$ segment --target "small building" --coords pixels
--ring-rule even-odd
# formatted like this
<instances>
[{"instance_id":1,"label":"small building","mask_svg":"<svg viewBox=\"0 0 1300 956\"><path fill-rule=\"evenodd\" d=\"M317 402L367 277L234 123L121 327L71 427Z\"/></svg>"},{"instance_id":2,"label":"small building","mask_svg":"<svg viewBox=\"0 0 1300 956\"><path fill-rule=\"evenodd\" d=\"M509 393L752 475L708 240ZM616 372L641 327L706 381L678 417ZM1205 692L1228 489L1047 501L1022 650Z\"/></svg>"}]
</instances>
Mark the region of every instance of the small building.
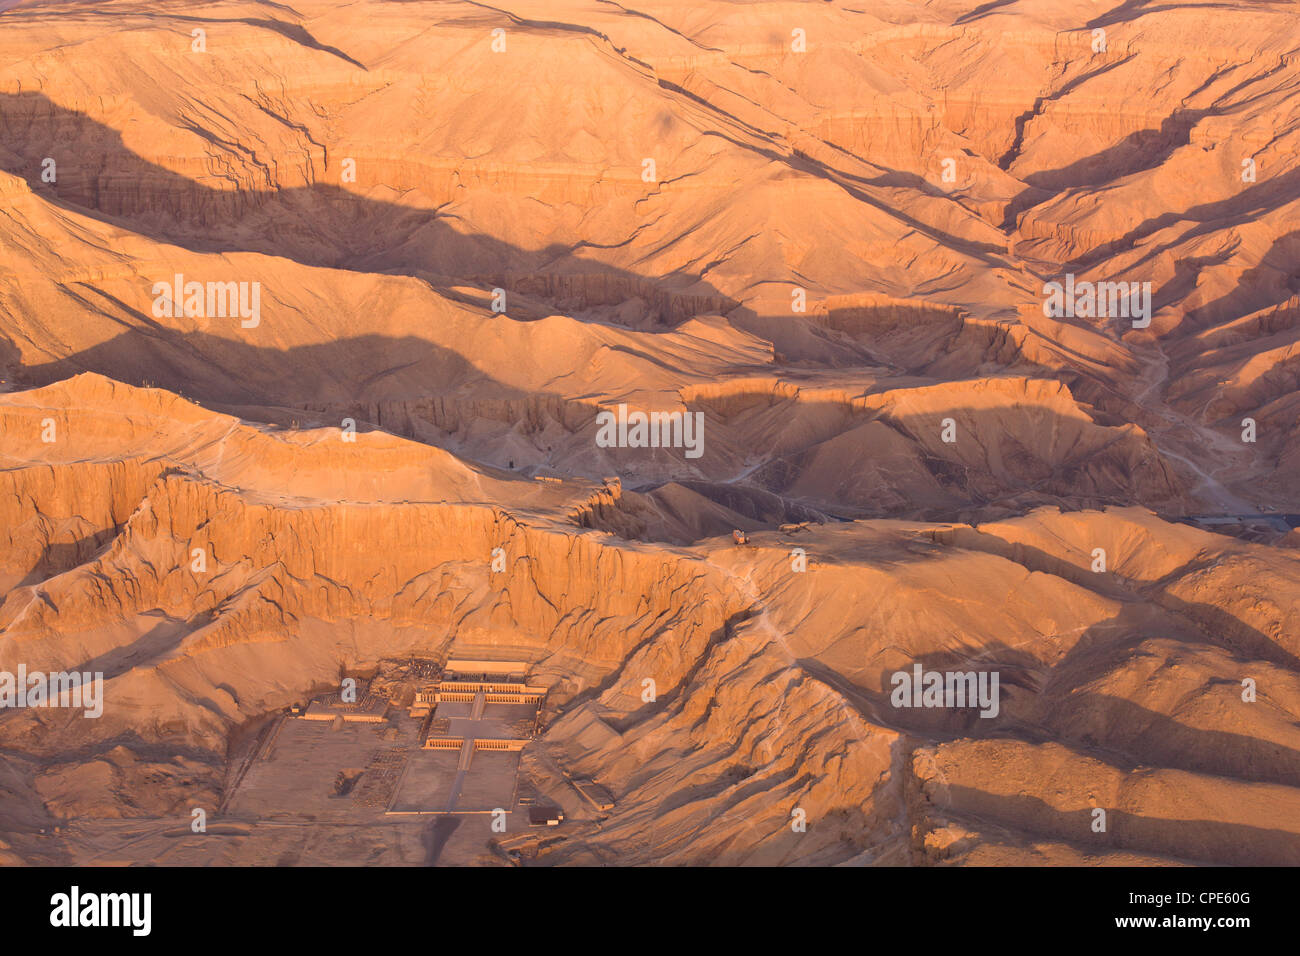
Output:
<instances>
[{"instance_id":1,"label":"small building","mask_svg":"<svg viewBox=\"0 0 1300 956\"><path fill-rule=\"evenodd\" d=\"M588 779L583 778L571 780L572 785L584 799L599 811L608 811L616 805L614 799L608 790Z\"/></svg>"},{"instance_id":2,"label":"small building","mask_svg":"<svg viewBox=\"0 0 1300 956\"><path fill-rule=\"evenodd\" d=\"M346 722L383 723L386 717L389 702L385 698L369 694L363 694L354 702L343 701L340 694L334 693L314 700L310 703L305 712L300 715L302 719L317 721L333 721L337 718Z\"/></svg>"},{"instance_id":3,"label":"small building","mask_svg":"<svg viewBox=\"0 0 1300 956\"><path fill-rule=\"evenodd\" d=\"M533 806L529 807L529 827L545 827L558 826L565 818L562 810L557 807L549 806Z\"/></svg>"}]
</instances>

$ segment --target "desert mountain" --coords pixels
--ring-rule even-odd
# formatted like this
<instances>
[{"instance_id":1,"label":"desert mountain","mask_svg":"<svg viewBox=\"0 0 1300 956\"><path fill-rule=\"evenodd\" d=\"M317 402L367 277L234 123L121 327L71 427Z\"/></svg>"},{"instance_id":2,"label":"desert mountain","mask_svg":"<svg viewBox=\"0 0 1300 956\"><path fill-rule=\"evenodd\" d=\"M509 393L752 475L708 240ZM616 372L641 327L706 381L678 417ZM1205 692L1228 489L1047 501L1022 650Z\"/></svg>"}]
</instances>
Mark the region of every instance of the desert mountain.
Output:
<instances>
[{"instance_id":1,"label":"desert mountain","mask_svg":"<svg viewBox=\"0 0 1300 956\"><path fill-rule=\"evenodd\" d=\"M1300 554L1290 518L1300 511L1300 163L1300 16L1292 4L890 1L867 4L656 0L635 8L603 0L200 2L25 0L0 6L0 672L103 671L105 711L96 721L53 708L0 711L0 857L11 862L420 862L420 841L371 828L334 843L311 829L262 831L235 813L217 840L165 832L230 799L247 739L274 713L379 660L445 656L454 645L500 650L549 688L533 769L598 779L617 801L605 820L538 857L550 863L1207 863L1300 863ZM921 670L998 672L998 711L897 707L891 680ZM699 446L603 440L618 408L698 425Z\"/></svg>"}]
</instances>

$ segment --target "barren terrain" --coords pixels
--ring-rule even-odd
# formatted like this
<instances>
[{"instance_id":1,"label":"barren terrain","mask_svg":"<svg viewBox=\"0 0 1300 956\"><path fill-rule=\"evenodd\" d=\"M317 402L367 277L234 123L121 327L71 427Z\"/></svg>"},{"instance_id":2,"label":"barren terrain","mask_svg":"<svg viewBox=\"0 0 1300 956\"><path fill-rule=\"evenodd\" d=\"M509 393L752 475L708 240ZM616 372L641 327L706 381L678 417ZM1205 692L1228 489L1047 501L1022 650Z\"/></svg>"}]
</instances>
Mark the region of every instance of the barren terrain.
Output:
<instances>
[{"instance_id":1,"label":"barren terrain","mask_svg":"<svg viewBox=\"0 0 1300 956\"><path fill-rule=\"evenodd\" d=\"M533 864L1300 864L1300 531L1289 530L1300 504L1300 11L1290 2L606 0L25 1L0 7L0 670L103 672L103 716L56 708L0 709L0 863L497 863L487 822L276 820L228 802L248 745L268 718L382 659L443 658L456 646L525 661L548 691L542 732L520 764L571 816ZM897 707L891 676L914 669L998 673L999 709ZM619 407L702 416L702 447L607 447L599 414ZM1045 285L1149 282L1150 325L1111 315L1047 315ZM257 315L159 306L159 288L189 281L257 286ZM564 788L566 775L599 781L616 805L596 815Z\"/></svg>"}]
</instances>

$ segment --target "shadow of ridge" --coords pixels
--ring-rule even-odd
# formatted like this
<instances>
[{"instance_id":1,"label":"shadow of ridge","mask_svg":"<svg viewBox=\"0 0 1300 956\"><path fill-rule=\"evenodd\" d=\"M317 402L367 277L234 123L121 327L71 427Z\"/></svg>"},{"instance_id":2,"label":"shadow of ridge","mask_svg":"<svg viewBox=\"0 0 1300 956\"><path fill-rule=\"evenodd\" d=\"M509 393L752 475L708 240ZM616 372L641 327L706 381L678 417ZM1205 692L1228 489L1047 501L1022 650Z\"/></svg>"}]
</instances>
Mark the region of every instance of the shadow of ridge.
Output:
<instances>
[{"instance_id":1,"label":"shadow of ridge","mask_svg":"<svg viewBox=\"0 0 1300 956\"><path fill-rule=\"evenodd\" d=\"M161 387L193 402L234 406L277 406L293 410L316 406L360 407L381 404L383 399L362 397L381 383L394 382L407 387L413 399L451 390L473 382L505 402L530 398L536 394L511 387L479 370L459 353L415 336L394 337L372 334L285 349L258 345L205 332L182 332L158 326L138 313L133 313L152 328L132 329L65 358L13 368L13 381L22 388L44 387L87 371L138 387Z\"/></svg>"},{"instance_id":2,"label":"shadow of ridge","mask_svg":"<svg viewBox=\"0 0 1300 956\"><path fill-rule=\"evenodd\" d=\"M168 618L160 612L145 612L141 615L162 618L156 625L129 644L118 646L71 669L82 672L102 672L105 680L110 680L130 670L155 660L168 651L176 648L195 631L215 620L218 615L216 611L207 611L194 618L187 620ZM238 699L238 694L231 693L232 698Z\"/></svg>"},{"instance_id":3,"label":"shadow of ridge","mask_svg":"<svg viewBox=\"0 0 1300 956\"><path fill-rule=\"evenodd\" d=\"M1019 0L989 0L967 13L960 16L953 21L954 26L963 25L983 18L988 16L1000 8L1015 4Z\"/></svg>"},{"instance_id":4,"label":"shadow of ridge","mask_svg":"<svg viewBox=\"0 0 1300 956\"><path fill-rule=\"evenodd\" d=\"M11 747L0 750L0 755L13 748L23 759L47 766L69 763L83 764L101 757L119 747L123 747L140 760L167 763L179 758L205 765L207 772L219 775L213 778L214 788L219 791L227 763L225 737L217 738L209 749L163 741L147 741L134 730L123 730L112 736L86 742L84 732L78 733L77 723L85 720L78 712L69 727L48 728L39 739L42 746L39 750L19 750ZM22 710L0 711L0 722L8 716L22 714ZM65 749L58 746L65 741L77 744ZM58 714L58 710L42 710L43 714Z\"/></svg>"},{"instance_id":5,"label":"shadow of ridge","mask_svg":"<svg viewBox=\"0 0 1300 956\"><path fill-rule=\"evenodd\" d=\"M1195 728L1123 698L1076 689L1050 705L1050 713L1056 726L1052 738L1082 752L1092 753L1099 750L1121 754L1134 767L1173 769L1249 783L1267 783L1293 787L1300 786L1300 751L1272 741L1233 732ZM1074 715L1078 710L1106 716L1103 722L1110 732L1099 735L1079 731ZM1242 708L1258 706L1242 702Z\"/></svg>"},{"instance_id":6,"label":"shadow of ridge","mask_svg":"<svg viewBox=\"0 0 1300 956\"><path fill-rule=\"evenodd\" d=\"M779 793L794 794L818 779L807 771L801 772L796 764L768 774L747 766L733 765L723 769L707 783L687 785L663 798L655 808L656 817L661 818L689 804L702 801L713 802L727 794L725 804L709 809L715 819L723 816L756 794L765 793L772 799ZM628 786L627 791L635 790Z\"/></svg>"},{"instance_id":7,"label":"shadow of ridge","mask_svg":"<svg viewBox=\"0 0 1300 956\"><path fill-rule=\"evenodd\" d=\"M1184 3L1165 3L1155 4L1153 0L1125 0L1121 4L1086 23L1086 28L1110 26L1119 23L1135 21L1147 15L1174 11L1222 9L1239 13L1243 4L1253 4L1265 7L1276 6L1276 0L1235 0L1231 2L1208 2L1192 4Z\"/></svg>"},{"instance_id":8,"label":"shadow of ridge","mask_svg":"<svg viewBox=\"0 0 1300 956\"><path fill-rule=\"evenodd\" d=\"M1210 642L1226 649L1247 660L1252 658L1269 662L1295 672L1300 672L1300 657L1281 645L1274 639L1225 610L1210 604L1183 600L1164 590L1151 596L1161 607L1190 621L1207 636Z\"/></svg>"},{"instance_id":9,"label":"shadow of ridge","mask_svg":"<svg viewBox=\"0 0 1300 956\"><path fill-rule=\"evenodd\" d=\"M674 480L727 507L779 521L824 515L846 519L868 515L944 518L974 507L998 517L1046 504L1070 507L1139 503L1154 508L1177 504L1183 489L1154 446L1101 423L1069 421L1049 404L1012 402L994 409L963 409L959 382L951 402L928 414L895 414L886 409L857 409L836 396L801 393L793 412L805 411L811 445L770 451L771 458L745 479L745 489L729 485L730 471L700 472L681 447L667 450L681 470L646 474L655 483ZM575 439L594 427L598 402L513 387L486 373L455 350L414 336L369 335L287 348L255 345L205 332L177 332L131 310L140 325L68 357L15 369L13 379L25 388L44 387L82 372L94 372L132 385L162 387L186 399L248 420L300 427L339 426L344 417L414 441L447 447L438 439L486 418L506 429L544 417L556 421ZM743 420L733 428L734 413L704 397L687 407L712 410L711 428L730 454L756 445ZM582 476L597 479L612 473L634 476L648 449L620 448L600 451ZM1082 452L1067 444L1045 453L1037 436L1077 426L1087 433ZM934 442L945 417L961 421L964 438L950 445ZM874 421L890 429L868 440L842 437ZM836 461L839 477L817 478L823 452ZM884 485L855 478L855 463L887 479ZM823 405L842 405L844 414L828 418L820 412ZM487 463L506 468L508 448ZM774 407L792 403L792 399L766 397ZM545 462L561 452L537 450ZM0 354L17 352L0 341Z\"/></svg>"},{"instance_id":10,"label":"shadow of ridge","mask_svg":"<svg viewBox=\"0 0 1300 956\"><path fill-rule=\"evenodd\" d=\"M1122 66L1134 58L1132 54L1121 58L1109 60L1097 68L1088 70L1076 76L1048 94L1037 96L1029 109L1016 118L1014 138L1008 149L997 161L997 166L1006 172L1019 156L1023 148L1025 132L1029 121L1037 117L1046 103L1058 101L1085 83ZM1042 183L1036 184L1014 197L1005 210L1002 228L1006 230L1014 226L1018 204L1022 203L1035 187L1042 187ZM1027 208L1020 204L1019 209Z\"/></svg>"},{"instance_id":11,"label":"shadow of ridge","mask_svg":"<svg viewBox=\"0 0 1300 956\"><path fill-rule=\"evenodd\" d=\"M1114 182L1161 165L1180 147L1189 144L1191 130L1200 119L1213 114L1213 110L1180 110L1165 118L1158 129L1137 130L1105 149L1059 168L1027 174L1023 179L1027 188L1011 199L1004 214L1003 229L1014 228L1022 214L1072 189L1094 187ZM1067 268L1093 262L1112 253L1110 246L1125 248L1121 241L1086 251L1062 266ZM1131 56L1089 73L1079 81L1099 75L1129 60Z\"/></svg>"},{"instance_id":12,"label":"shadow of ridge","mask_svg":"<svg viewBox=\"0 0 1300 956\"><path fill-rule=\"evenodd\" d=\"M1035 692L1045 666L1022 648L994 642L973 654L968 651L940 650L916 654L899 663L897 670L879 670L879 691L857 682L816 658L800 657L796 662L807 674L839 694L866 722L934 742L962 739L1011 739L1031 741L1034 729L1025 726L1007 713L1003 688L1014 687L1031 694ZM894 707L891 697L896 690L892 675L900 671L912 676L914 664L921 664L923 672L997 672L999 676L999 714L995 717L981 717L979 704L963 707Z\"/></svg>"},{"instance_id":13,"label":"shadow of ridge","mask_svg":"<svg viewBox=\"0 0 1300 956\"><path fill-rule=\"evenodd\" d=\"M103 529L72 542L50 542L36 563L14 589L37 585L90 561L94 558L122 532L122 525ZM4 597L0 594L0 606Z\"/></svg>"},{"instance_id":14,"label":"shadow of ridge","mask_svg":"<svg viewBox=\"0 0 1300 956\"><path fill-rule=\"evenodd\" d=\"M747 621L758 616L760 612L750 606L734 613L723 621L722 625L707 635L696 659L673 687L663 692L656 693L655 699L620 717L611 713L601 718L605 723L621 735L654 716L674 706L683 699L699 673L709 661L712 653L719 646L735 638L738 627ZM600 694L594 693L603 687L612 686L620 681L623 666L621 663L603 684L592 689L592 696L597 699ZM660 631L631 650L625 658L625 662L638 653L652 641L663 639L664 632ZM696 728L707 720L707 712L696 722Z\"/></svg>"},{"instance_id":15,"label":"shadow of ridge","mask_svg":"<svg viewBox=\"0 0 1300 956\"><path fill-rule=\"evenodd\" d=\"M1220 297L1186 312L1184 320L1199 328L1230 321L1251 313L1284 306L1300 292L1300 279L1295 264L1300 255L1300 230L1294 230L1277 238L1254 266L1242 272L1233 288ZM1203 345L1194 351L1195 343L1190 337L1187 341L1187 359L1171 363L1170 376L1222 362L1230 346L1206 351ZM1258 354L1259 341L1236 342L1237 353L1244 353L1253 346L1254 354ZM1246 354L1232 362L1231 374L1244 368L1252 355ZM1287 336L1277 345L1293 343L1297 336L1293 329L1274 334ZM1208 258L1219 264L1231 257L1226 251L1220 255ZM1292 390L1280 385L1272 394L1286 394ZM1266 286L1264 280L1270 277L1276 278L1272 288ZM1300 175L1297 179L1297 198L1300 198ZM1194 276L1190 283L1194 289ZM1179 260L1179 265L1188 260Z\"/></svg>"},{"instance_id":16,"label":"shadow of ridge","mask_svg":"<svg viewBox=\"0 0 1300 956\"><path fill-rule=\"evenodd\" d=\"M198 24L242 24L274 32L297 44L316 51L327 53L368 73L368 67L336 47L322 44L300 24L295 24L272 18L240 17L235 18L201 17L172 12L151 13L133 9L128 16L135 18L169 22L174 21ZM109 18L114 24L120 23L123 13L110 10L101 10L80 6L77 11L78 15ZM272 3L266 5L300 16L290 8Z\"/></svg>"},{"instance_id":17,"label":"shadow of ridge","mask_svg":"<svg viewBox=\"0 0 1300 956\"><path fill-rule=\"evenodd\" d=\"M1254 221L1300 199L1300 169L1294 169L1260 181L1227 198L1193 206L1181 212L1168 212L1144 221L1119 238L1082 253L1073 260L1063 264L1063 269L1088 266L1100 260L1132 249L1142 239L1178 223L1192 223L1191 228L1166 242L1152 247L1129 265L1128 270L1133 272L1177 246L1192 244L1194 240L1216 232L1226 231Z\"/></svg>"},{"instance_id":18,"label":"shadow of ridge","mask_svg":"<svg viewBox=\"0 0 1300 956\"><path fill-rule=\"evenodd\" d=\"M726 313L739 305L699 276L677 273L652 278L572 255L574 249L559 242L531 251L480 233L465 234L436 212L368 198L328 183L286 188L218 190L148 161L125 146L120 133L81 112L62 108L38 92L0 93L0 168L26 181L34 194L65 209L198 254L249 252L288 259L308 266L421 278L459 276L490 279L510 291L572 297L575 283L582 284L586 306L618 305L639 294L661 313L662 324L677 324L702 312ZM57 182L40 182L45 157L57 160ZM190 130L225 148L230 144L193 126ZM559 271L549 268L557 262L570 264ZM410 248L418 232L422 241Z\"/></svg>"},{"instance_id":19,"label":"shadow of ridge","mask_svg":"<svg viewBox=\"0 0 1300 956\"><path fill-rule=\"evenodd\" d=\"M1057 741L1124 770L1155 766L1217 776L1243 782L1300 785L1300 750L1276 742L1231 731L1195 728L1129 700L1080 689L1083 685L1127 663L1127 655L1146 638L1135 624L1116 638L1110 621L1084 632L1063 659L1053 666L1036 660L1021 646L992 645L977 655L947 651L918 654L902 670L919 663L924 671L998 671L1001 688L1017 687L1034 696L1009 707L1003 694L1002 711L997 718L980 718L976 708L893 708L890 673L882 670L879 694L857 684L815 659L800 658L798 665L849 700L867 720L934 741L996 737L1038 742ZM1205 647L1217 647L1207 639Z\"/></svg>"},{"instance_id":20,"label":"shadow of ridge","mask_svg":"<svg viewBox=\"0 0 1300 956\"><path fill-rule=\"evenodd\" d=\"M1085 251L1061 267L1065 270L1091 265L1104 258L1132 249L1140 240L1177 222L1191 221L1199 224L1187 233L1146 253L1128 268L1135 269L1178 244L1188 242L1210 232L1231 229L1292 203L1300 194L1300 170L1292 169L1223 199L1194 206L1182 212L1168 212L1145 221L1120 238ZM1174 150L1190 142L1190 131L1201 119L1240 109L1264 94L1258 94L1227 106L1197 110L1177 109L1163 121L1159 130L1138 131L1116 145L1061 169L1034 174L1024 180L1030 188L1014 198L1008 208L1007 219L1013 223L1020 212L1049 199L1074 186L1098 184L1078 182L1077 174L1096 168L1108 171L1114 162L1135 154L1139 166L1121 165L1121 173L1105 175L1101 181L1112 181L1164 162ZM1110 17L1123 21L1126 10L1144 6L1147 0L1130 0L1087 26L1097 26ZM1260 79L1252 75L1218 95L1217 102L1224 103ZM1178 9L1175 4L1142 11ZM1046 196L1033 193L1046 187L1051 193ZM1231 4L1206 4L1231 9ZM1270 0L1257 0L1263 5L1270 5Z\"/></svg>"},{"instance_id":21,"label":"shadow of ridge","mask_svg":"<svg viewBox=\"0 0 1300 956\"><path fill-rule=\"evenodd\" d=\"M1207 603L1185 601L1169 593L1168 588L1183 576L1213 566L1213 555L1201 556L1154 582L1139 582L1110 571L1095 574L1034 546L1009 542L988 531L959 529L945 534L956 547L999 555L1028 569L1057 576L1081 587L1112 597L1126 596L1130 599L1154 604L1164 611L1179 617L1204 636L1206 645L1220 648L1243 657L1243 662L1250 659L1262 660L1300 673L1300 657L1260 631L1223 609ZM1083 542L1078 546L1086 553L1091 542Z\"/></svg>"},{"instance_id":22,"label":"shadow of ridge","mask_svg":"<svg viewBox=\"0 0 1300 956\"><path fill-rule=\"evenodd\" d=\"M929 782L939 793L936 804L963 816L987 821L1015 832L1032 834L1065 843L1084 852L1120 849L1209 864L1250 866L1254 865L1287 866L1300 865L1300 833L1206 819L1162 819L1105 807L1107 832L1093 833L1093 810L1061 811L1032 795L1002 796L965 786L933 781Z\"/></svg>"},{"instance_id":23,"label":"shadow of ridge","mask_svg":"<svg viewBox=\"0 0 1300 956\"><path fill-rule=\"evenodd\" d=\"M1065 510L1139 504L1154 510L1181 511L1186 486L1150 438L1089 417L1086 422L1055 409L1048 403L1016 399L995 407L968 405L960 382L952 384L953 395L931 412L899 412L890 408L846 410L846 417L806 446L777 452L750 471L747 481L770 492L828 514L848 508L863 509L853 516L908 516L931 521L972 520L971 507L986 520L1053 504ZM954 442L938 440L948 418L954 421ZM702 484L694 489L713 498L715 491ZM1074 429L1078 436L1065 441Z\"/></svg>"},{"instance_id":24,"label":"shadow of ridge","mask_svg":"<svg viewBox=\"0 0 1300 956\"><path fill-rule=\"evenodd\" d=\"M1190 612L1183 601L1170 608L1163 593L1154 608L1126 602L1119 615L1085 630L1061 660L1050 666L991 647L989 656L996 660L1012 659L1026 676L1037 670L1046 680L1002 679L1003 684L1027 688L1038 697L1030 706L1035 715L1024 729L1033 735L1065 743L1121 767L1155 766L1226 777L1242 781L1300 786L1300 750L1274 741L1225 730L1197 728L1124 698L1081 689L1086 685L1128 665L1131 653L1151 636L1151 612L1176 615L1188 630L1202 636L1199 647L1234 655L1247 640L1259 659L1298 670L1300 661L1268 640L1265 635L1219 608L1199 603ZM1056 575L1058 561L1036 549L1019 546L1016 560L1033 570ZM941 654L918 656L925 670L972 670L959 656ZM936 721L902 720L910 731L934 734ZM1152 588L1122 592L1128 602L1149 602ZM967 735L978 737L985 721L966 719ZM1224 641L1219 636L1229 629L1246 633L1246 638ZM950 734L962 730L954 717L940 726ZM1086 571L1075 569L1066 579L1079 577L1078 585L1087 586ZM1228 682L1239 690L1239 674L1212 680ZM1249 662L1236 656L1230 663L1240 663L1243 676L1249 671ZM1000 732L1005 733L1006 721L989 720ZM813 662L800 661L812 671L821 667ZM1246 710L1241 723L1249 724Z\"/></svg>"},{"instance_id":25,"label":"shadow of ridge","mask_svg":"<svg viewBox=\"0 0 1300 956\"><path fill-rule=\"evenodd\" d=\"M583 243L526 250L481 233L464 234L438 213L367 198L333 185L318 183L285 189L275 187L269 167L261 170L269 189L214 189L144 159L126 147L119 132L78 111L63 109L38 91L0 95L0 168L25 180L36 195L57 200L68 209L196 253L250 252L287 258L305 265L419 277L468 275L489 264L485 274L512 291L520 277L549 278L559 285L574 281L574 264L589 274L587 296L592 305L617 305L632 297L627 290L649 298L668 324L677 324L701 312L728 313L740 304L697 275L674 273L660 277L645 276L572 255ZM910 216L864 190L865 185L892 185L896 172L872 180L843 171L792 149L789 155L711 130L706 133L796 171L834 183L855 199L946 246L998 267L1008 267L1000 247L961 238ZM677 85L660 79L659 86L725 118L728 114ZM58 180L51 185L39 181L45 157L57 160ZM190 125L189 130L226 150L231 145L212 132ZM817 335L821 331L800 316L781 315ZM451 194L451 180L435 191Z\"/></svg>"},{"instance_id":26,"label":"shadow of ridge","mask_svg":"<svg viewBox=\"0 0 1300 956\"><path fill-rule=\"evenodd\" d=\"M448 842L462 823L460 816L442 814L437 816L421 831L420 840L426 851L424 865L428 867L433 867L439 865L439 860Z\"/></svg>"},{"instance_id":27,"label":"shadow of ridge","mask_svg":"<svg viewBox=\"0 0 1300 956\"><path fill-rule=\"evenodd\" d=\"M449 299L465 301L452 286L507 289L525 319L563 312L578 321L648 330L677 326L701 314L722 314L739 330L771 341L782 359L832 367L860 367L866 360L861 346L818 322L815 313L765 315L741 304L701 276L681 271L652 277L575 255L584 245L555 243L531 251L481 233L463 233L453 217L364 196L322 182L281 189L267 170L268 188L214 189L150 162L124 146L120 133L82 113L57 106L41 93L0 94L0 167L26 181L34 194L57 206L199 254L251 253L287 259L307 266L418 278ZM832 179L863 203L888 207L862 188L877 182L834 170L810 158L743 144L739 145L811 175ZM887 210L909 228L925 231L947 247L1002 263L991 251L974 248L894 210ZM621 316L588 314L593 310L610 310L628 303L637 304L635 325ZM39 182L44 157L58 159L58 179L53 185ZM432 174L420 187L451 197L451 187ZM1075 380L1083 373L1072 367L1042 370L1048 377ZM971 375L992 358L978 355L969 362ZM529 298L538 298L546 308L534 307Z\"/></svg>"}]
</instances>

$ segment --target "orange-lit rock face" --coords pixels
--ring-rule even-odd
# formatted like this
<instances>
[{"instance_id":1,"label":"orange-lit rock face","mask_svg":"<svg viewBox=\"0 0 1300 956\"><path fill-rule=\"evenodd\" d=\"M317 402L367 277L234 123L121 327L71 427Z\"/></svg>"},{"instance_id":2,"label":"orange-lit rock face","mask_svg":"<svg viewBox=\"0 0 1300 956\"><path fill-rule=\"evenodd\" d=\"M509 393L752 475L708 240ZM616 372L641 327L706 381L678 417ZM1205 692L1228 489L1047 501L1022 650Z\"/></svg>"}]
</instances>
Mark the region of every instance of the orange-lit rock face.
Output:
<instances>
[{"instance_id":1,"label":"orange-lit rock face","mask_svg":"<svg viewBox=\"0 0 1300 956\"><path fill-rule=\"evenodd\" d=\"M364 845L318 841L291 798L240 798L297 745L277 715L387 661L464 655L523 662L548 696L517 775L566 811L559 842L521 854L532 863L1300 863L1300 552L1283 516L1300 512L1297 373L1300 181L1295 10L1285 4L1141 6L884 2L857 13L828 4L653 2L636 13L596 0L514 0L503 5L307 1L291 7L244 3L0 3L0 141L0 795L0 862L424 862L423 828L366 802L374 792L364 726L336 732L361 748L322 777L321 804L363 814ZM97 675L103 714L31 704L5 675ZM486 822L461 828L443 862L498 862ZM230 827L221 841L171 834L198 810ZM613 808L569 785L564 774L608 790ZM995 686L996 707L966 695Z\"/></svg>"}]
</instances>

